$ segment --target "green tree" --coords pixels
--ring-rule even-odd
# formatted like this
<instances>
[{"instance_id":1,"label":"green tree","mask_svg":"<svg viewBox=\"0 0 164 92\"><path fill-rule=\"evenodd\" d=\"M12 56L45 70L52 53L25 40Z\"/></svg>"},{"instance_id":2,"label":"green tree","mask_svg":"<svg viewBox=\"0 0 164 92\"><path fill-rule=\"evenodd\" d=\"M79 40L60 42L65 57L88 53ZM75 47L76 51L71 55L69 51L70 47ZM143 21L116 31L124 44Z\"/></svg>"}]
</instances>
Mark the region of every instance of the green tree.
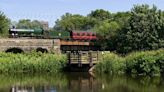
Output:
<instances>
[{"instance_id":1,"label":"green tree","mask_svg":"<svg viewBox=\"0 0 164 92\"><path fill-rule=\"evenodd\" d=\"M8 18L4 15L4 13L0 11L0 36L7 36L9 27L9 23L10 23Z\"/></svg>"},{"instance_id":2,"label":"green tree","mask_svg":"<svg viewBox=\"0 0 164 92\"><path fill-rule=\"evenodd\" d=\"M21 19L20 21L19 19L18 25L17 23L16 28L27 29L31 28L31 20L29 19Z\"/></svg>"},{"instance_id":3,"label":"green tree","mask_svg":"<svg viewBox=\"0 0 164 92\"><path fill-rule=\"evenodd\" d=\"M108 11L102 9L98 9L94 11L91 11L91 12L88 16L95 18L101 21L105 20L110 19L113 17L111 13Z\"/></svg>"},{"instance_id":4,"label":"green tree","mask_svg":"<svg viewBox=\"0 0 164 92\"><path fill-rule=\"evenodd\" d=\"M96 23L96 20L92 18L88 17L85 17L81 15L75 14L76 15L69 14L71 13L66 13L66 14L62 16L60 20L59 19L56 21L56 25L54 26L54 30L62 30L66 31L79 30L88 30L92 28Z\"/></svg>"},{"instance_id":5,"label":"green tree","mask_svg":"<svg viewBox=\"0 0 164 92\"><path fill-rule=\"evenodd\" d=\"M120 36L118 38L118 44L117 48L118 52L126 53L131 51L142 50L150 50L159 48L163 45L161 45L161 40L160 35L163 35L160 31L163 30L164 23L163 18L161 11L162 10L158 10L157 7L153 6L151 9L148 5L137 5L130 11L131 15L130 19L129 19L127 24L122 30L120 33Z\"/></svg>"},{"instance_id":6,"label":"green tree","mask_svg":"<svg viewBox=\"0 0 164 92\"><path fill-rule=\"evenodd\" d=\"M116 39L119 29L120 31L120 25L115 21L111 21L105 20L107 21L104 21L100 23L94 27L93 31L96 31L97 33L98 38L99 36L99 41L97 41L97 45L98 44L100 45L102 50L112 50L116 49L116 47L115 49L116 45L115 41L116 43Z\"/></svg>"},{"instance_id":7,"label":"green tree","mask_svg":"<svg viewBox=\"0 0 164 92\"><path fill-rule=\"evenodd\" d=\"M38 20L34 20L32 21L29 19L21 19L20 21L19 19L18 25L17 23L16 28L27 29L42 29L43 27L43 26Z\"/></svg>"},{"instance_id":8,"label":"green tree","mask_svg":"<svg viewBox=\"0 0 164 92\"><path fill-rule=\"evenodd\" d=\"M118 12L114 14L113 15L113 20L117 22L121 27L122 29L125 25L126 27L126 23L127 24L130 17L131 17L131 13L129 12Z\"/></svg>"}]
</instances>

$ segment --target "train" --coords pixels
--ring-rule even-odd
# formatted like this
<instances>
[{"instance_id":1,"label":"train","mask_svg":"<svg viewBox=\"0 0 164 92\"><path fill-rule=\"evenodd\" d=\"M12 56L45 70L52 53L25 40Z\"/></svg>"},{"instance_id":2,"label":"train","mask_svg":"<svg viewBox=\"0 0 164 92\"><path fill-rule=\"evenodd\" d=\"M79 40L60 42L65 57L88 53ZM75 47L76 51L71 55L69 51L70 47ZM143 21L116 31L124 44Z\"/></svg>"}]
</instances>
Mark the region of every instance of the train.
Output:
<instances>
[{"instance_id":1,"label":"train","mask_svg":"<svg viewBox=\"0 0 164 92\"><path fill-rule=\"evenodd\" d=\"M57 39L72 40L86 40L88 41L97 40L96 32L88 31L46 31L42 29L19 29L11 28L13 29L9 29L9 37L12 38L26 37L39 38L43 38L47 39L45 38L52 39Z\"/></svg>"}]
</instances>

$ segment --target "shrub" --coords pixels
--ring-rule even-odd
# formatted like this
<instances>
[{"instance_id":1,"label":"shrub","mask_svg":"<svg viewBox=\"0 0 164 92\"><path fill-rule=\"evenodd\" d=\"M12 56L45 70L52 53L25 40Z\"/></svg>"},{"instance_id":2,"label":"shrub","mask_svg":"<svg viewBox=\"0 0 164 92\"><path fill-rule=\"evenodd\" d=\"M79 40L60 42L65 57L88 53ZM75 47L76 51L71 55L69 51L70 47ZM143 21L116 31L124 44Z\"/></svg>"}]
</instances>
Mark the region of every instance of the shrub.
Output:
<instances>
[{"instance_id":1,"label":"shrub","mask_svg":"<svg viewBox=\"0 0 164 92\"><path fill-rule=\"evenodd\" d=\"M163 60L164 62L164 50L162 49L159 50L147 51L146 51L131 53L130 55L126 56L126 72L129 73L134 73L148 75L160 74L164 69L163 68L164 64Z\"/></svg>"},{"instance_id":2,"label":"shrub","mask_svg":"<svg viewBox=\"0 0 164 92\"><path fill-rule=\"evenodd\" d=\"M101 62L96 65L96 72L101 73L126 73L130 74L145 75L160 75L163 71L164 73L164 49L158 49L160 50L145 51L135 52L131 53L124 57L119 56L113 53L105 53L102 57L102 58Z\"/></svg>"}]
</instances>

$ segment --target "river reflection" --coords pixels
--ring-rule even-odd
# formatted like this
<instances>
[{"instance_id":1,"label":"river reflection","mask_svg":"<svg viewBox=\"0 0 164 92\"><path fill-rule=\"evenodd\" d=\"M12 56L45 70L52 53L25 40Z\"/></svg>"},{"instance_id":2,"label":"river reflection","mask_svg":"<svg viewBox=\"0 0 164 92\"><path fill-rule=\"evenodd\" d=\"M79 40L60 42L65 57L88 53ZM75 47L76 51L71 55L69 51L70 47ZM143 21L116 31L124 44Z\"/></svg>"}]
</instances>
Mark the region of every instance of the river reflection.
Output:
<instances>
[{"instance_id":1,"label":"river reflection","mask_svg":"<svg viewBox=\"0 0 164 92\"><path fill-rule=\"evenodd\" d=\"M26 74L20 75L0 75L0 92L164 92L164 81L162 77L150 77L132 76L122 75L122 76L100 75L93 76L87 73L65 73L63 74L43 74L45 75L38 74L30 75Z\"/></svg>"}]
</instances>

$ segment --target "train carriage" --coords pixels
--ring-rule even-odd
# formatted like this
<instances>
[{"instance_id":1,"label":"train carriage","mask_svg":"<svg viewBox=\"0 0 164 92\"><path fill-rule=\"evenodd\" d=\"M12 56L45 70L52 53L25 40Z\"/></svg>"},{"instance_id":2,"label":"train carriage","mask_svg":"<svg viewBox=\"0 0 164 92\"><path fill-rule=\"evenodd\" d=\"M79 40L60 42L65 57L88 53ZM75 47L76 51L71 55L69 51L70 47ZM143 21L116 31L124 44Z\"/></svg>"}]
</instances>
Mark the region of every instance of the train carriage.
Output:
<instances>
[{"instance_id":1,"label":"train carriage","mask_svg":"<svg viewBox=\"0 0 164 92\"><path fill-rule=\"evenodd\" d=\"M52 39L70 39L71 37L70 36L70 32L66 31L49 31L48 33L48 37Z\"/></svg>"},{"instance_id":2,"label":"train carriage","mask_svg":"<svg viewBox=\"0 0 164 92\"><path fill-rule=\"evenodd\" d=\"M90 41L97 40L97 37L95 32L87 31L69 31L71 32L67 31L45 31L42 29L9 29L10 38L11 37L32 37L41 38L56 39L71 40L77 40L86 41Z\"/></svg>"},{"instance_id":3,"label":"train carriage","mask_svg":"<svg viewBox=\"0 0 164 92\"><path fill-rule=\"evenodd\" d=\"M96 34L95 32L81 31L72 31L72 35L71 36L73 40L96 40L97 39Z\"/></svg>"}]
</instances>

